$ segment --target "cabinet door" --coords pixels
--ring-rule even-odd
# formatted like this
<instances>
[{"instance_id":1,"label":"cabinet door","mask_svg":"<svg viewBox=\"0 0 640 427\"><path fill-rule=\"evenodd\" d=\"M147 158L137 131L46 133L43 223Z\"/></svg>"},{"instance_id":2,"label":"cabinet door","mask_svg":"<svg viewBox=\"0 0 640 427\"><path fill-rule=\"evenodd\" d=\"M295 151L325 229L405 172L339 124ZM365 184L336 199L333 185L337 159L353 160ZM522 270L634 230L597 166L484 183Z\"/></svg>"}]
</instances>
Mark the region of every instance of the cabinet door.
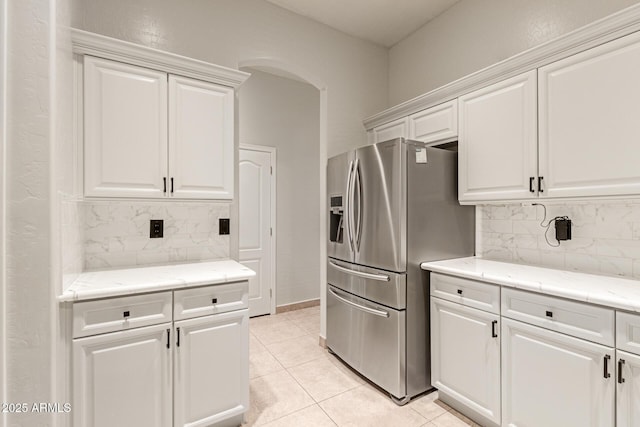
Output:
<instances>
[{"instance_id":1,"label":"cabinet door","mask_svg":"<svg viewBox=\"0 0 640 427\"><path fill-rule=\"evenodd\" d=\"M381 125L373 129L373 143L382 142L401 137L406 138L408 137L408 116L400 119Z\"/></svg>"},{"instance_id":2,"label":"cabinet door","mask_svg":"<svg viewBox=\"0 0 640 427\"><path fill-rule=\"evenodd\" d=\"M605 427L614 425L615 393L615 358L611 348L508 319L502 317L502 410L504 426L533 427L541 426L550 427Z\"/></svg>"},{"instance_id":3,"label":"cabinet door","mask_svg":"<svg viewBox=\"0 0 640 427\"><path fill-rule=\"evenodd\" d=\"M632 427L640 425L640 356L629 353L624 351L616 350L617 359L617 420L616 427Z\"/></svg>"},{"instance_id":4,"label":"cabinet door","mask_svg":"<svg viewBox=\"0 0 640 427\"><path fill-rule=\"evenodd\" d=\"M499 316L432 297L431 302L431 355L432 385L451 396L461 403L497 424L500 424L500 357Z\"/></svg>"},{"instance_id":5,"label":"cabinet door","mask_svg":"<svg viewBox=\"0 0 640 427\"><path fill-rule=\"evenodd\" d=\"M208 426L239 415L247 411L249 403L248 354L248 309L175 322L176 332L176 347L174 367L174 427L187 426L191 427Z\"/></svg>"},{"instance_id":6,"label":"cabinet door","mask_svg":"<svg viewBox=\"0 0 640 427\"><path fill-rule=\"evenodd\" d=\"M464 201L481 201L535 198L535 192L530 191L530 178L537 176L537 126L536 103L536 71L534 70L465 95L459 98L459 200Z\"/></svg>"},{"instance_id":7,"label":"cabinet door","mask_svg":"<svg viewBox=\"0 0 640 427\"><path fill-rule=\"evenodd\" d=\"M544 177L543 197L602 196L640 194L640 172L637 153L640 140L640 52L640 34L636 33L542 67L539 72L540 158L540 175Z\"/></svg>"},{"instance_id":8,"label":"cabinet door","mask_svg":"<svg viewBox=\"0 0 640 427\"><path fill-rule=\"evenodd\" d=\"M170 75L169 80L169 156L170 193L173 197L205 199L233 199L234 159L234 92L232 88L187 78Z\"/></svg>"},{"instance_id":9,"label":"cabinet door","mask_svg":"<svg viewBox=\"0 0 640 427\"><path fill-rule=\"evenodd\" d=\"M85 195L90 196L151 198L164 197L163 178L167 176L167 75L161 72L117 62L85 56L84 61L84 161Z\"/></svg>"},{"instance_id":10,"label":"cabinet door","mask_svg":"<svg viewBox=\"0 0 640 427\"><path fill-rule=\"evenodd\" d=\"M452 141L458 136L458 123L457 100L447 102L409 116L409 139L422 141L426 143Z\"/></svg>"},{"instance_id":11,"label":"cabinet door","mask_svg":"<svg viewBox=\"0 0 640 427\"><path fill-rule=\"evenodd\" d=\"M172 425L172 398L171 349L167 348L168 336L171 323L77 339L73 340L73 406L74 426L93 427L133 426L140 427L168 427Z\"/></svg>"}]
</instances>

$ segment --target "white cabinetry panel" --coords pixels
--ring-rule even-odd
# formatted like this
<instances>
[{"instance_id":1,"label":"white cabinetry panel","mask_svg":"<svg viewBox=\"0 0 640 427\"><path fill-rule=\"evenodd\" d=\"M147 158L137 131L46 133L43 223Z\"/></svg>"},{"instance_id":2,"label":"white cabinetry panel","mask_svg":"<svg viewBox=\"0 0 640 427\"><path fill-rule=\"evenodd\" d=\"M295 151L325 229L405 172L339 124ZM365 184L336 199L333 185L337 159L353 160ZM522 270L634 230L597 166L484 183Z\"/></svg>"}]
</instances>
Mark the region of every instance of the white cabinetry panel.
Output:
<instances>
[{"instance_id":1,"label":"white cabinetry panel","mask_svg":"<svg viewBox=\"0 0 640 427\"><path fill-rule=\"evenodd\" d=\"M409 122L408 116L403 118L381 125L373 129L373 139L371 142L375 144L376 143L385 141L401 137L407 138L409 134L408 130Z\"/></svg>"},{"instance_id":2,"label":"white cabinetry panel","mask_svg":"<svg viewBox=\"0 0 640 427\"><path fill-rule=\"evenodd\" d=\"M640 170L638 166L638 149L640 138L640 52L640 34L635 33L540 68L539 74L540 150L540 175L544 177L542 197L605 196L640 194Z\"/></svg>"},{"instance_id":3,"label":"white cabinetry panel","mask_svg":"<svg viewBox=\"0 0 640 427\"><path fill-rule=\"evenodd\" d=\"M500 424L500 361L499 316L436 298L431 298L431 347L432 385L483 416L496 423Z\"/></svg>"},{"instance_id":4,"label":"white cabinetry panel","mask_svg":"<svg viewBox=\"0 0 640 427\"><path fill-rule=\"evenodd\" d=\"M640 356L618 350L616 351L617 361L617 420L616 427L634 427L640 425Z\"/></svg>"},{"instance_id":5,"label":"white cabinetry panel","mask_svg":"<svg viewBox=\"0 0 640 427\"><path fill-rule=\"evenodd\" d=\"M453 141L458 134L458 121L457 100L454 100L432 107L409 116L409 139L423 141L421 142L430 143L440 141Z\"/></svg>"},{"instance_id":6,"label":"white cabinetry panel","mask_svg":"<svg viewBox=\"0 0 640 427\"><path fill-rule=\"evenodd\" d=\"M91 427L133 426L146 427L172 427L172 396L171 351L167 346L168 334L172 324L168 323L154 326L78 339L73 341L73 406L74 426Z\"/></svg>"},{"instance_id":7,"label":"white cabinetry panel","mask_svg":"<svg viewBox=\"0 0 640 427\"><path fill-rule=\"evenodd\" d=\"M248 376L249 361L248 357L248 309L175 322L176 332L176 346L174 380L174 427L191 427L208 426L243 413L248 410L249 401Z\"/></svg>"},{"instance_id":8,"label":"white cabinetry panel","mask_svg":"<svg viewBox=\"0 0 640 427\"><path fill-rule=\"evenodd\" d=\"M605 427L614 425L615 391L615 370L613 349L589 342L508 319L502 317L502 402L503 426L526 427L540 426L551 427ZM605 378L605 369L610 376Z\"/></svg>"},{"instance_id":9,"label":"white cabinetry panel","mask_svg":"<svg viewBox=\"0 0 640 427\"><path fill-rule=\"evenodd\" d=\"M232 88L178 76L169 75L169 175L171 179L172 196L180 198L221 199L233 199L234 144L233 140L234 106L234 92Z\"/></svg>"},{"instance_id":10,"label":"white cabinetry panel","mask_svg":"<svg viewBox=\"0 0 640 427\"><path fill-rule=\"evenodd\" d=\"M85 196L125 197L163 197L163 177L166 177L167 163L167 74L162 72L117 62L86 56L84 60L84 114Z\"/></svg>"},{"instance_id":11,"label":"white cabinetry panel","mask_svg":"<svg viewBox=\"0 0 640 427\"><path fill-rule=\"evenodd\" d=\"M536 193L530 191L530 179L537 176L537 130L536 99L536 71L534 70L459 97L459 200L464 201L482 201L532 198Z\"/></svg>"}]
</instances>

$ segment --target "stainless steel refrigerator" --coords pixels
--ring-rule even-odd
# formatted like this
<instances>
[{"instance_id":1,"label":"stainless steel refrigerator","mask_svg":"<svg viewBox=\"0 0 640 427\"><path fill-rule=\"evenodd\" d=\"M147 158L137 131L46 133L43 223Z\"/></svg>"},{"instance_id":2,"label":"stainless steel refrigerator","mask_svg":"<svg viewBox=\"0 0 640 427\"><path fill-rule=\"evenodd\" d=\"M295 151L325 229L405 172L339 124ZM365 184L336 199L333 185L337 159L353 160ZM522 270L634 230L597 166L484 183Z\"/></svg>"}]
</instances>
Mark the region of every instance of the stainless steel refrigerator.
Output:
<instances>
[{"instance_id":1,"label":"stainless steel refrigerator","mask_svg":"<svg viewBox=\"0 0 640 427\"><path fill-rule=\"evenodd\" d=\"M427 147L422 143L400 138L361 148L330 158L327 167L327 179L329 222L327 280L327 347L346 363L390 394L396 403L404 404L412 397L431 389L429 338L429 286L427 273L420 269L420 262L474 255L475 210L473 206L460 206L457 199L457 152Z\"/></svg>"}]
</instances>

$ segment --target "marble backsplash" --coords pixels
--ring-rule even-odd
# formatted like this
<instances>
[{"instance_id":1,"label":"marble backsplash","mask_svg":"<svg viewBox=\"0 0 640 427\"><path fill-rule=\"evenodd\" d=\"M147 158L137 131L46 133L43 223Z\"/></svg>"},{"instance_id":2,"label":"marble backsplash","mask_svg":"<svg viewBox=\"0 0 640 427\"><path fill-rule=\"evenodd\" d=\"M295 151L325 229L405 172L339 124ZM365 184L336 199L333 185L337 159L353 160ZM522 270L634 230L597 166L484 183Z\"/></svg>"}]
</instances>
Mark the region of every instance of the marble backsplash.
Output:
<instances>
[{"instance_id":1,"label":"marble backsplash","mask_svg":"<svg viewBox=\"0 0 640 427\"><path fill-rule=\"evenodd\" d=\"M212 202L181 202L101 201L83 201L84 270L145 265L172 262L185 262L229 258L229 235L218 235L218 218L229 218L229 204ZM151 239L149 233L151 219L164 219L164 237Z\"/></svg>"},{"instance_id":2,"label":"marble backsplash","mask_svg":"<svg viewBox=\"0 0 640 427\"><path fill-rule=\"evenodd\" d=\"M61 238L61 249L63 280L63 289L66 289L77 277L84 270L84 235L83 231L84 217L84 207L82 202L70 197L62 196L62 200L60 204Z\"/></svg>"},{"instance_id":3,"label":"marble backsplash","mask_svg":"<svg viewBox=\"0 0 640 427\"><path fill-rule=\"evenodd\" d=\"M545 223L556 216L568 216L572 221L572 240L562 241L558 247L552 247L545 241L545 229L540 224L544 217L544 210L543 206L499 205L477 206L476 254L482 258L592 273L611 275L640 279L640 200L628 201L576 202L560 204L542 202L547 210ZM554 225L552 223L547 235L551 245L557 245Z\"/></svg>"}]
</instances>

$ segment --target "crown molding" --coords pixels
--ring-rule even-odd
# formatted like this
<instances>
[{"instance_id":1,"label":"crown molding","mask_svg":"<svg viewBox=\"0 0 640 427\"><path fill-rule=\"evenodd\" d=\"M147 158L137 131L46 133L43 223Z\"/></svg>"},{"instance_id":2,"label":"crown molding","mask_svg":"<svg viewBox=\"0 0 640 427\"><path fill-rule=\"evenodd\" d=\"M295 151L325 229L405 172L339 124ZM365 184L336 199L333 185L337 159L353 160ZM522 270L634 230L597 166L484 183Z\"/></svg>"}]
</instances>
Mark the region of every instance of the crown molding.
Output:
<instances>
[{"instance_id":1,"label":"crown molding","mask_svg":"<svg viewBox=\"0 0 640 427\"><path fill-rule=\"evenodd\" d=\"M244 72L171 53L125 41L77 29L71 28L72 49L74 54L85 55L90 55L131 64L210 82L235 88L241 85L251 74Z\"/></svg>"},{"instance_id":2,"label":"crown molding","mask_svg":"<svg viewBox=\"0 0 640 427\"><path fill-rule=\"evenodd\" d=\"M556 61L640 30L640 4L636 4L604 18L537 46L450 83L364 119L364 127L368 131L378 126L448 101L475 90L514 76L543 66Z\"/></svg>"}]
</instances>

